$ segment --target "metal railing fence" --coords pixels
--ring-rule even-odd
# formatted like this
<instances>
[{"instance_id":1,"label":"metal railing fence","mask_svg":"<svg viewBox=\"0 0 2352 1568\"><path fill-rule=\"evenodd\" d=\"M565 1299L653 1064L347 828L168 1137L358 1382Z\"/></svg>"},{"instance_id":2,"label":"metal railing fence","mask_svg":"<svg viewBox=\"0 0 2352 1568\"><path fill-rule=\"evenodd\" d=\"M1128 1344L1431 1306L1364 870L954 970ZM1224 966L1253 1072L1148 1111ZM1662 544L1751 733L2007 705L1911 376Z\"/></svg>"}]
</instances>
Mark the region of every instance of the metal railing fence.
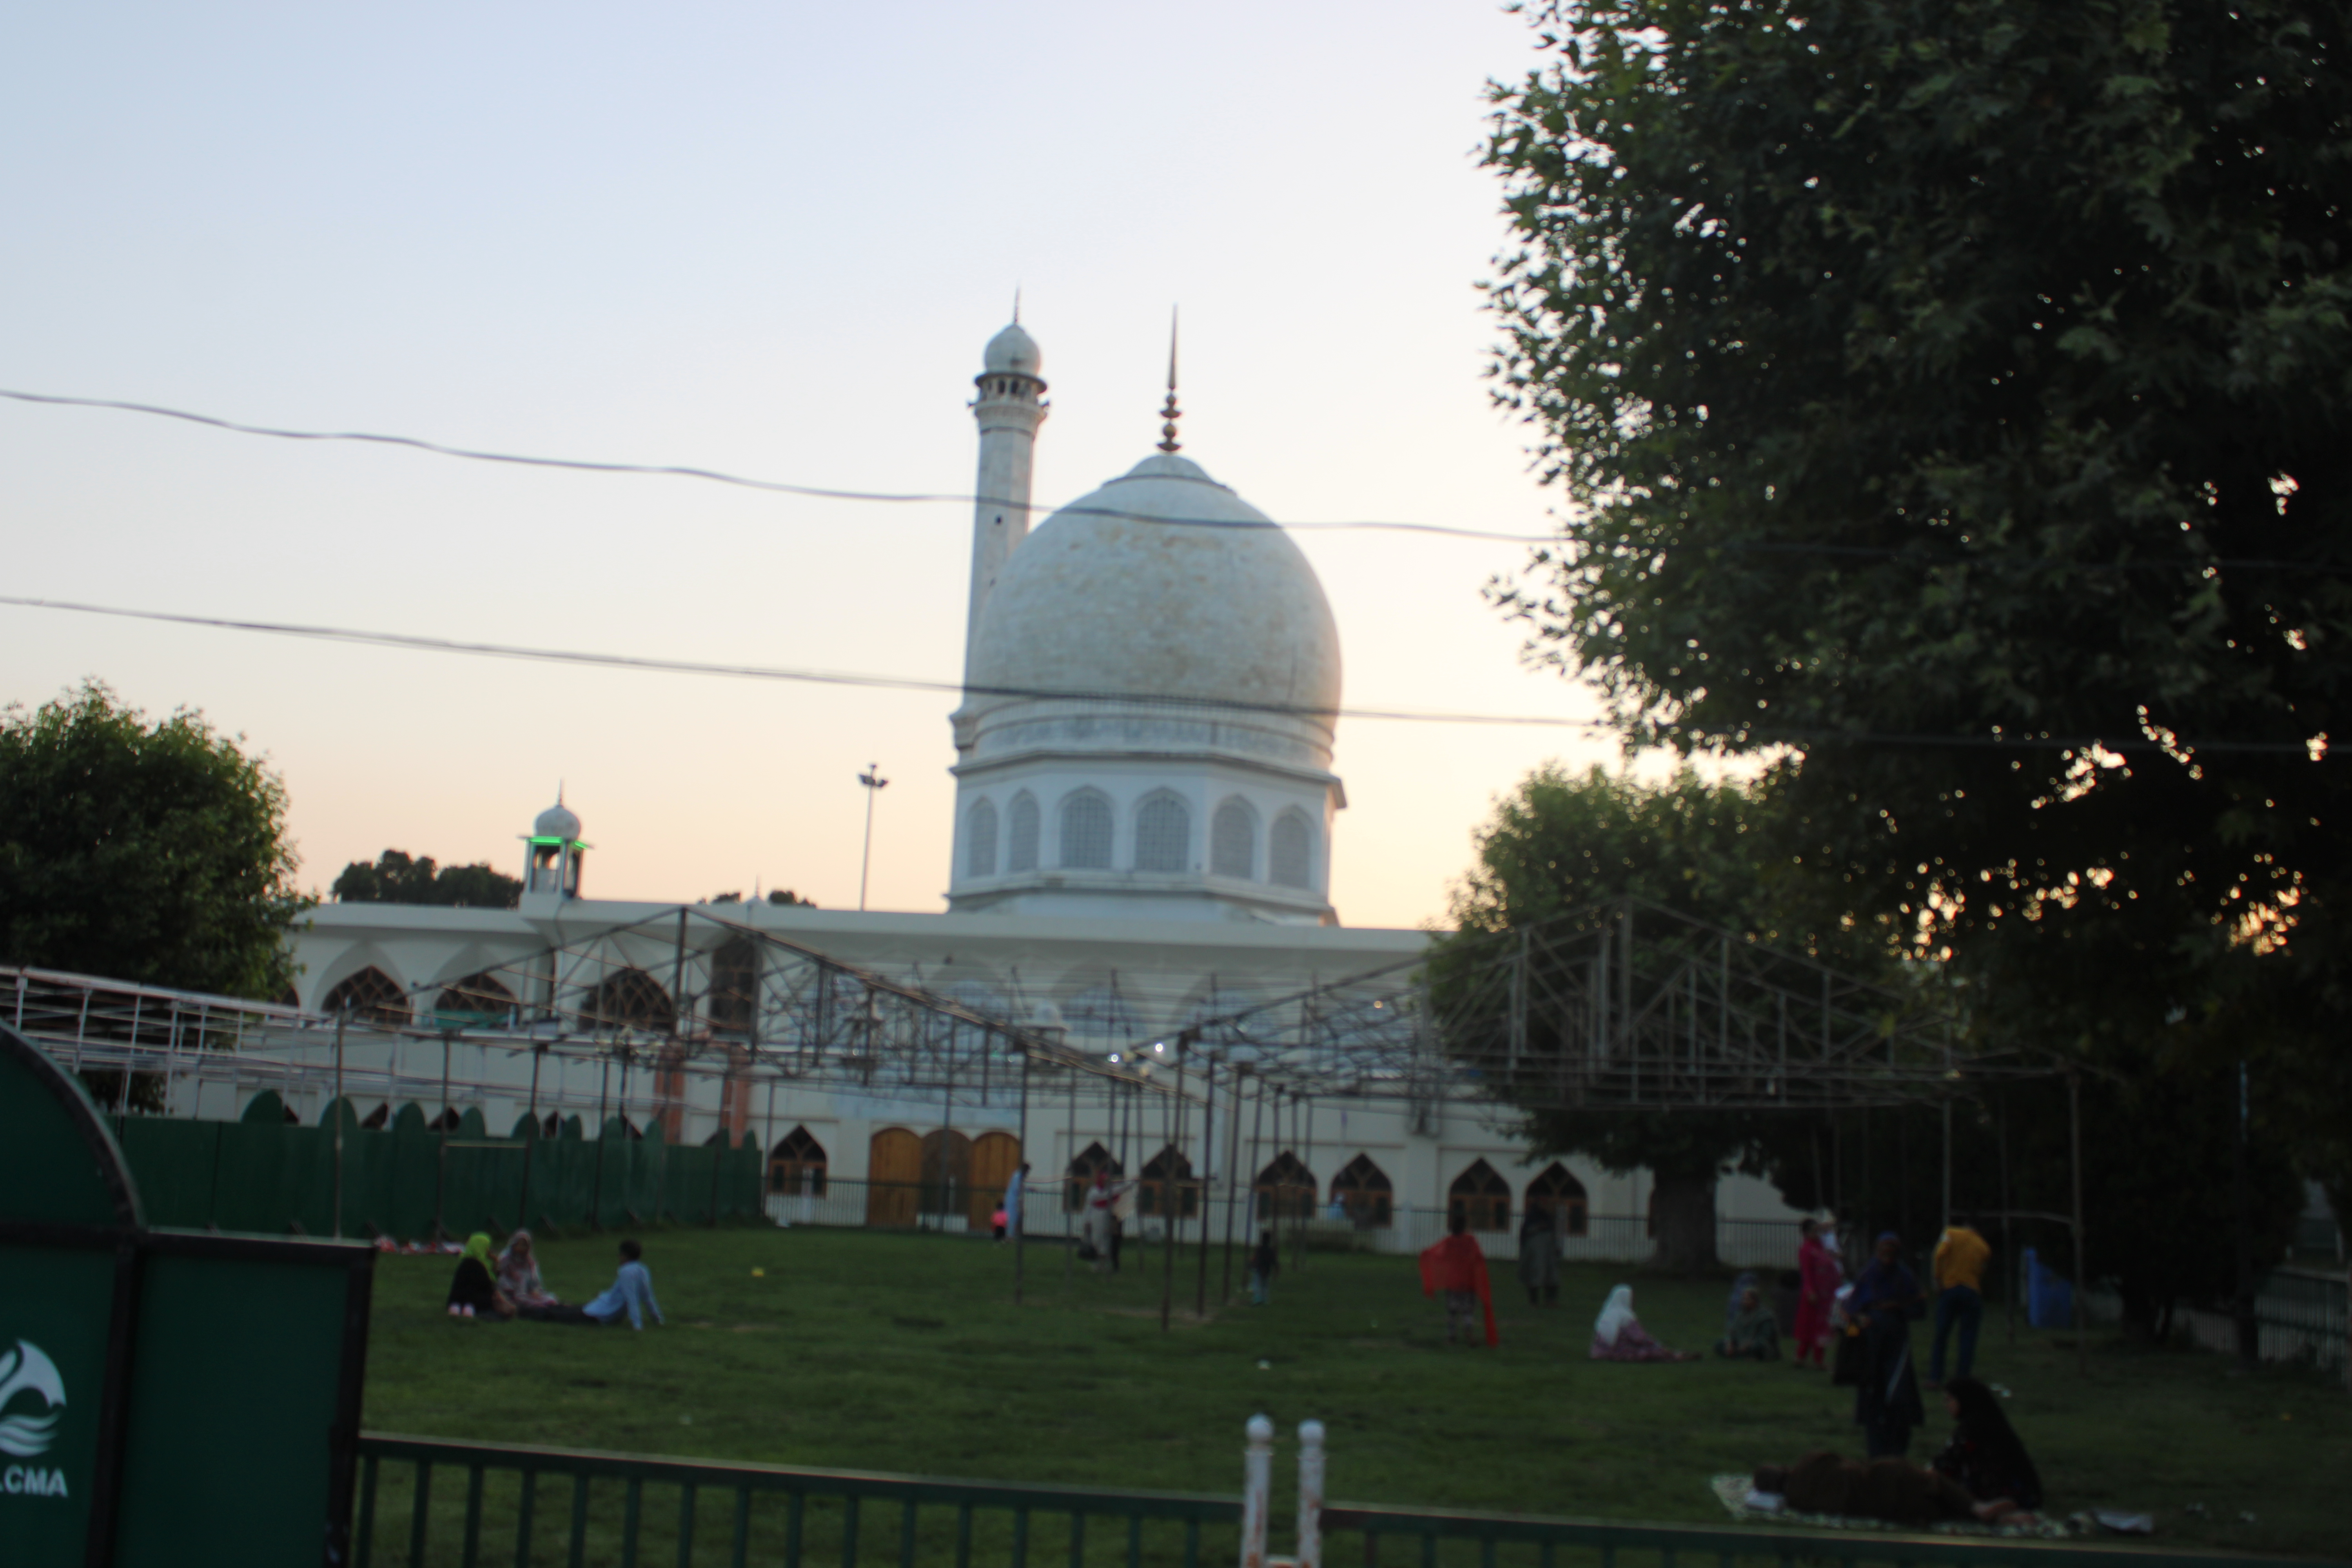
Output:
<instances>
[{"instance_id":1,"label":"metal railing fence","mask_svg":"<svg viewBox=\"0 0 2352 1568\"><path fill-rule=\"evenodd\" d=\"M1302 1445L1294 1559L1270 1556L1269 1423L1254 1420L1243 1491L1232 1496L949 1479L362 1434L352 1559L355 1568L476 1568L492 1562L604 1568L667 1560L683 1568L759 1564L971 1568L974 1562L1019 1568L1051 1560L1076 1568L1196 1568L1234 1562L1244 1568L1318 1568L1353 1555L1334 1553L1335 1537L1355 1535L1366 1568L1675 1568L1686 1560L1728 1568L1834 1563L1848 1568L2262 1568L2281 1559L1982 1536L1866 1531L1832 1532L1790 1526L1676 1525L1323 1502L1319 1445Z\"/></svg>"},{"instance_id":2,"label":"metal railing fence","mask_svg":"<svg viewBox=\"0 0 2352 1568\"><path fill-rule=\"evenodd\" d=\"M708 1564L898 1563L898 1568L980 1562L1026 1568L1034 1552L1038 1562L1188 1568L1234 1558L1242 1509L1237 1497L971 1481L362 1434L353 1550L354 1567L470 1568L491 1562L592 1568L671 1560L681 1568Z\"/></svg>"},{"instance_id":3,"label":"metal railing fence","mask_svg":"<svg viewBox=\"0 0 2352 1568\"><path fill-rule=\"evenodd\" d=\"M2263 1278L2254 1298L2259 1359L2266 1363L2304 1362L2319 1368L2343 1368L2352 1350L2347 1340L2351 1335L2352 1293L2345 1279L2284 1267ZM2173 1331L2203 1349L2234 1355L2238 1345L2236 1319L2227 1304L2178 1307L2173 1313ZM2093 1289L2083 1300L2093 1321L2117 1322L2123 1313L2120 1300L2112 1290Z\"/></svg>"}]
</instances>

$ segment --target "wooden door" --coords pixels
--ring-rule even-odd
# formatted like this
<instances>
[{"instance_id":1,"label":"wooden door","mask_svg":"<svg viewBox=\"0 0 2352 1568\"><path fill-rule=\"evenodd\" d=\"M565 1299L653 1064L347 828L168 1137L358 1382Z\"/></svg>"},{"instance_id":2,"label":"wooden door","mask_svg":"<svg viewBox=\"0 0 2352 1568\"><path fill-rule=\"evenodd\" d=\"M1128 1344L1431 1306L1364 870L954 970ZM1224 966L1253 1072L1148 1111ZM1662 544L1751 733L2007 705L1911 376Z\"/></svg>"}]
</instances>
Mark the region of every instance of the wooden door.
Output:
<instances>
[{"instance_id":1,"label":"wooden door","mask_svg":"<svg viewBox=\"0 0 2352 1568\"><path fill-rule=\"evenodd\" d=\"M902 1128L887 1128L874 1133L870 1142L866 1224L880 1226L910 1226L915 1225L921 1172L921 1142L912 1131Z\"/></svg>"},{"instance_id":2,"label":"wooden door","mask_svg":"<svg viewBox=\"0 0 2352 1568\"><path fill-rule=\"evenodd\" d=\"M972 1142L967 1217L970 1227L976 1231L990 1229L992 1214L1000 1205L1006 1187L1021 1162L1021 1147L1017 1138L1002 1131L989 1131Z\"/></svg>"},{"instance_id":3,"label":"wooden door","mask_svg":"<svg viewBox=\"0 0 2352 1568\"><path fill-rule=\"evenodd\" d=\"M965 1134L943 1128L924 1135L920 1146L921 1214L943 1215L964 1212L971 1185L971 1142Z\"/></svg>"}]
</instances>

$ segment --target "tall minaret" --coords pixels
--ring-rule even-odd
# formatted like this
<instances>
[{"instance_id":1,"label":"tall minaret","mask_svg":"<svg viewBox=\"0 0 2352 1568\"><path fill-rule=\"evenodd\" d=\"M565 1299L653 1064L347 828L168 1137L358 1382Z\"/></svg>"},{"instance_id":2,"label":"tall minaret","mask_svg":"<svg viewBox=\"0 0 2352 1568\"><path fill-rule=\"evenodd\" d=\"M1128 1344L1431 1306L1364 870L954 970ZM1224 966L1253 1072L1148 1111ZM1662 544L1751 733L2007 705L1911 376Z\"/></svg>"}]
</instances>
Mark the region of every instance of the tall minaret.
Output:
<instances>
[{"instance_id":1,"label":"tall minaret","mask_svg":"<svg viewBox=\"0 0 2352 1568\"><path fill-rule=\"evenodd\" d=\"M1027 533L1035 434L1046 413L1039 349L1019 323L1017 300L1014 321L993 338L985 349L983 372L975 379L979 393L972 405L980 437L971 572L967 631L966 679L971 679L972 652L982 611L1004 563Z\"/></svg>"}]
</instances>

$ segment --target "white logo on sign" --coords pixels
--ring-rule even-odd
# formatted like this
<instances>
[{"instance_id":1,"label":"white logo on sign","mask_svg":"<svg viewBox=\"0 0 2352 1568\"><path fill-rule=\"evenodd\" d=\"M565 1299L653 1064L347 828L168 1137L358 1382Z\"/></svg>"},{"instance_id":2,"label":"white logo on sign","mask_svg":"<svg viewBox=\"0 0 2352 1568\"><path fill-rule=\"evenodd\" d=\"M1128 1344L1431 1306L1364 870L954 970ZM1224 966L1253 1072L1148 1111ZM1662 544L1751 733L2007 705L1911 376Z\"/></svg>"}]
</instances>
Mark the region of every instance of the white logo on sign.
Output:
<instances>
[{"instance_id":1,"label":"white logo on sign","mask_svg":"<svg viewBox=\"0 0 2352 1568\"><path fill-rule=\"evenodd\" d=\"M54 1430L66 1400L63 1380L52 1361L37 1346L20 1340L14 1350L0 1355L0 1454L27 1458L46 1453L54 1440ZM42 1414L5 1415L8 1405L18 1394L29 1392L40 1394L47 1406Z\"/></svg>"}]
</instances>

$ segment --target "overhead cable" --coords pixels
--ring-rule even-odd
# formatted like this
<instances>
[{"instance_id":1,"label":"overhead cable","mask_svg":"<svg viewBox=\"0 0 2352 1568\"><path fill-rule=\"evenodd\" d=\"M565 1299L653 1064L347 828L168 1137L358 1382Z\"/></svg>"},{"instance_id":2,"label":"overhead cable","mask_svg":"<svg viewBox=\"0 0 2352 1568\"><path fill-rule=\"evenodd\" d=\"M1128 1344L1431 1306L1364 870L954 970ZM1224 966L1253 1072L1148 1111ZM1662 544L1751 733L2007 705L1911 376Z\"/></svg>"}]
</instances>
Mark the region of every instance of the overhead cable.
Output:
<instances>
[{"instance_id":1,"label":"overhead cable","mask_svg":"<svg viewBox=\"0 0 2352 1568\"><path fill-rule=\"evenodd\" d=\"M631 670L1031 700L1132 704L1140 707L1294 717L1329 721L1340 719L1498 727L1538 727L1615 734L1618 729L1606 721L1558 716L1378 708L1319 708L1312 705L1087 689L985 685L858 672L825 671L546 648L355 629L152 611L16 595L0 595L0 605L386 647ZM2159 752L2180 756L2197 752L2313 753L2313 742L2129 739L2000 731L1977 734L1745 729L1722 734L1667 724L1659 731L1702 743L1758 742L1798 747L1840 745L2116 752Z\"/></svg>"}]
</instances>

